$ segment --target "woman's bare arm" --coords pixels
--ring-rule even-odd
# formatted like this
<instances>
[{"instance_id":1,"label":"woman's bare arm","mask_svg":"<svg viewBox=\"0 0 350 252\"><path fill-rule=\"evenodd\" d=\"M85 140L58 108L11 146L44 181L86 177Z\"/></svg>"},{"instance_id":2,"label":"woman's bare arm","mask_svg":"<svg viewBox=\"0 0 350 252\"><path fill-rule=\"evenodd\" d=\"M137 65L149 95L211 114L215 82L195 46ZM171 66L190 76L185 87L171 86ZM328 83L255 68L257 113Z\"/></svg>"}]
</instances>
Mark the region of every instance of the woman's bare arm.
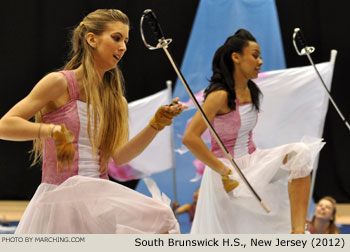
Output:
<instances>
[{"instance_id":1,"label":"woman's bare arm","mask_svg":"<svg viewBox=\"0 0 350 252\"><path fill-rule=\"evenodd\" d=\"M64 76L59 73L50 73L40 80L29 94L8 111L0 120L0 139L15 141L23 141L32 140L39 137L46 137L50 135L52 126L45 124L34 123L29 121L35 114L47 106L54 106L54 102L60 97L66 95L67 91L67 83ZM56 130L60 130L58 126Z\"/></svg>"},{"instance_id":2,"label":"woman's bare arm","mask_svg":"<svg viewBox=\"0 0 350 252\"><path fill-rule=\"evenodd\" d=\"M188 128L185 133L183 140L183 144L200 160L208 166L221 174L225 171L226 167L208 148L202 139L201 136L207 128L207 126L204 121L204 120L198 111L193 118ZM202 106L202 108L208 119L211 122L216 115L223 112L228 110L227 105L227 95L226 91L219 90L209 94Z\"/></svg>"}]
</instances>

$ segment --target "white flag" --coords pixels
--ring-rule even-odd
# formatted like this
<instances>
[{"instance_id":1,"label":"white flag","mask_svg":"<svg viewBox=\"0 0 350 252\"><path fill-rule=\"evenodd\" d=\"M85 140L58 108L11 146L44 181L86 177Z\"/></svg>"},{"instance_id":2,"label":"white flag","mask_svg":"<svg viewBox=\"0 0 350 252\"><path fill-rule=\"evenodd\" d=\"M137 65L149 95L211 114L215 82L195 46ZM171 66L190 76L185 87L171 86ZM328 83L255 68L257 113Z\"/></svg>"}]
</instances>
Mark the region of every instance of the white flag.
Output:
<instances>
[{"instance_id":1,"label":"white flag","mask_svg":"<svg viewBox=\"0 0 350 252\"><path fill-rule=\"evenodd\" d=\"M111 159L109 166L109 175L120 181L124 181L146 177L150 176L151 174L160 172L169 169L173 167L172 126L164 128L144 151L127 165L118 167ZM143 129L149 122L149 121L154 115L157 110L161 105L165 105L171 103L171 87L152 95L129 103L129 117L130 139Z\"/></svg>"},{"instance_id":2,"label":"white flag","mask_svg":"<svg viewBox=\"0 0 350 252\"><path fill-rule=\"evenodd\" d=\"M312 65L304 67L298 67L261 73L258 78L254 80L261 90L263 94L263 99L257 125L253 132L254 141L258 148L269 148L293 142L300 141L303 136L308 136L321 138L323 133L324 124L329 101L327 93ZM332 51L332 56L329 62L318 64L316 66L329 91L330 90L336 53L336 51Z\"/></svg>"}]
</instances>

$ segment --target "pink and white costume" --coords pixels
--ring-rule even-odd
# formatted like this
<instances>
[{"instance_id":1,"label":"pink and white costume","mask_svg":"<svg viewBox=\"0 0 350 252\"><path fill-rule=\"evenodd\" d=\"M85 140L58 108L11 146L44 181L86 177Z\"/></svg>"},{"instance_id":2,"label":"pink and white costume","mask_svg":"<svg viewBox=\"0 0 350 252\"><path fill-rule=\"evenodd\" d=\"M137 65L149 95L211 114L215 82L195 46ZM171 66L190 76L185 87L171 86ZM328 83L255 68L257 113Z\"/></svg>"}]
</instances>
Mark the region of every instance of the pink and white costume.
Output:
<instances>
[{"instance_id":1,"label":"pink and white costume","mask_svg":"<svg viewBox=\"0 0 350 252\"><path fill-rule=\"evenodd\" d=\"M211 123L247 179L265 203L271 209L271 213L266 213L233 168L233 177L240 182L239 186L228 194L224 190L220 175L207 166L203 175L194 220L192 225L191 234L201 233L290 233L291 228L290 219L290 210L287 180L308 176L311 172L316 155L324 145L320 139L304 140L270 149L257 149L252 138L252 131L257 122L257 110L250 104L240 104L236 100L236 110L223 115L217 115ZM211 144L212 152L229 167L232 166L212 136ZM283 166L283 160L286 154L290 154L287 163Z\"/></svg>"},{"instance_id":2,"label":"pink and white costume","mask_svg":"<svg viewBox=\"0 0 350 252\"><path fill-rule=\"evenodd\" d=\"M79 87L73 71L62 71L67 80L70 100L67 104L55 111L43 115L43 122L58 124L65 123L68 129L73 131L75 136L74 145L76 151L71 174L66 170L61 174L57 174L57 164L54 139L46 139L44 143L43 152L42 181L26 210L15 233L166 233L179 233L179 226L170 207L163 202L155 200L119 184L109 181L107 174L100 174L98 157L93 158L92 149L87 136L87 104L79 99Z\"/></svg>"}]
</instances>

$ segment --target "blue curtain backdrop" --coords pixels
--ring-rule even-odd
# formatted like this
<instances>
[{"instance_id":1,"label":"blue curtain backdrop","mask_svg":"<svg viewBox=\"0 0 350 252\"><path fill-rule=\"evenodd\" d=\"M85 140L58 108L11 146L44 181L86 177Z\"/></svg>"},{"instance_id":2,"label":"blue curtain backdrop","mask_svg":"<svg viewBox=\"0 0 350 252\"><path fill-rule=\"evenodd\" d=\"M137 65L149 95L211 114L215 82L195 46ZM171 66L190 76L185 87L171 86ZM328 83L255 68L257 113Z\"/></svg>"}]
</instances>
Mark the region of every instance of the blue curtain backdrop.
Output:
<instances>
[{"instance_id":1,"label":"blue curtain backdrop","mask_svg":"<svg viewBox=\"0 0 350 252\"><path fill-rule=\"evenodd\" d=\"M205 88L211 75L211 62L216 49L223 44L226 38L231 35L240 28L248 29L256 38L260 46L264 63L262 71L275 70L285 68L285 62L278 18L274 0L203 0L200 1L192 30L184 58L181 67L181 71L193 92L196 93ZM182 155L175 153L176 180L177 186L177 199L181 205L185 203L191 203L194 192L201 182L190 182L191 178L195 177L196 171L192 163L195 158L189 151ZM179 117L174 120L174 148L181 148L181 140L178 136L183 135L187 120L193 116L196 110L192 110L187 112L183 112ZM170 198L174 199L174 194L172 182L172 170L167 171L153 176L161 190L167 194ZM179 97L181 101L186 101L190 99L182 84L178 79L173 95L175 97ZM179 216L179 220L182 233L188 233L190 229L190 224L188 220L188 216ZM143 182L136 188L144 194L147 190Z\"/></svg>"}]
</instances>

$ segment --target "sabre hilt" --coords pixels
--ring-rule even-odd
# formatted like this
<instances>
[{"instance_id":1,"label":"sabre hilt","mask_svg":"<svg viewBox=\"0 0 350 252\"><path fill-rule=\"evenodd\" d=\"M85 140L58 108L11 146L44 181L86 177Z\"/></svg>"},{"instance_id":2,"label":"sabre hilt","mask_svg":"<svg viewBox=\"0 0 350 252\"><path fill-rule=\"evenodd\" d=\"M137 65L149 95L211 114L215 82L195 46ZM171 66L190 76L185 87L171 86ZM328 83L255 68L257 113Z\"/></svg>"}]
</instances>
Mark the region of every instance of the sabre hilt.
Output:
<instances>
[{"instance_id":1,"label":"sabre hilt","mask_svg":"<svg viewBox=\"0 0 350 252\"><path fill-rule=\"evenodd\" d=\"M331 102L336 110L338 114L345 124L346 126L349 130L350 132L350 126L349 122L345 119L344 115L343 115L333 99L328 88L323 79L312 59L310 55L315 49L314 47L307 46L303 35L300 29L295 27L293 37L293 43L297 53L300 56L306 55L308 58L311 64L315 70L321 82L324 87ZM300 52L297 45L297 41L302 48Z\"/></svg>"},{"instance_id":2,"label":"sabre hilt","mask_svg":"<svg viewBox=\"0 0 350 252\"><path fill-rule=\"evenodd\" d=\"M295 31L295 38L296 40L302 48L303 48L307 47L306 41L301 30L299 28L295 28L294 33Z\"/></svg>"},{"instance_id":3,"label":"sabre hilt","mask_svg":"<svg viewBox=\"0 0 350 252\"><path fill-rule=\"evenodd\" d=\"M141 17L140 24L140 31L143 42L148 49L153 50L161 48L166 47L171 43L172 39L165 39L165 38L159 23L155 14L151 9L146 9ZM148 44L145 38L143 30L143 23L144 19L147 20L151 28L159 43L155 46Z\"/></svg>"},{"instance_id":4,"label":"sabre hilt","mask_svg":"<svg viewBox=\"0 0 350 252\"><path fill-rule=\"evenodd\" d=\"M160 39L164 39L164 35L161 28L156 16L154 12L150 9L146 9L143 13L144 16L146 20L147 20L151 27L155 35L158 40Z\"/></svg>"},{"instance_id":5,"label":"sabre hilt","mask_svg":"<svg viewBox=\"0 0 350 252\"><path fill-rule=\"evenodd\" d=\"M308 54L311 54L315 49L314 47L308 46L307 45L306 41L299 27L294 29L293 40L293 44L298 55L301 56ZM300 50L298 49L301 48Z\"/></svg>"}]
</instances>

